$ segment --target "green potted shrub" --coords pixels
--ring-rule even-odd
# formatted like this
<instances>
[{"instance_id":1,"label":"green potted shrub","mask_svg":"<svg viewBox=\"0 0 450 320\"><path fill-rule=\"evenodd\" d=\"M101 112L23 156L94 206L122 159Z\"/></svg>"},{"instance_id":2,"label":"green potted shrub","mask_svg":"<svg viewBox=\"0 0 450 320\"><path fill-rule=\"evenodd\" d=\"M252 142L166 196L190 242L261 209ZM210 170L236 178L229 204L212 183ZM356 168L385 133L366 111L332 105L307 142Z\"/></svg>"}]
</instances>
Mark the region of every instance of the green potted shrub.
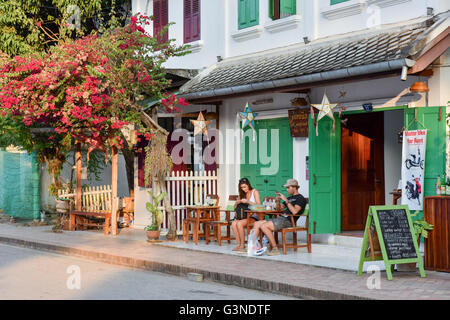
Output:
<instances>
[{"instance_id":1,"label":"green potted shrub","mask_svg":"<svg viewBox=\"0 0 450 320\"><path fill-rule=\"evenodd\" d=\"M151 191L147 191L153 199L153 203L149 202L146 203L146 208L151 214L151 224L145 227L146 234L149 240L158 240L160 233L160 227L163 221L163 216L164 218L163 212L159 209L158 205L162 200L165 197L166 193L164 192L156 196Z\"/></svg>"},{"instance_id":2,"label":"green potted shrub","mask_svg":"<svg viewBox=\"0 0 450 320\"><path fill-rule=\"evenodd\" d=\"M433 230L434 226L422 219L423 220L417 220L413 221L414 232L415 232L417 239L419 246L420 244L420 238L421 236L425 238L429 237L428 236L428 230ZM418 215L419 211L416 211L415 213L410 216L414 217Z\"/></svg>"}]
</instances>

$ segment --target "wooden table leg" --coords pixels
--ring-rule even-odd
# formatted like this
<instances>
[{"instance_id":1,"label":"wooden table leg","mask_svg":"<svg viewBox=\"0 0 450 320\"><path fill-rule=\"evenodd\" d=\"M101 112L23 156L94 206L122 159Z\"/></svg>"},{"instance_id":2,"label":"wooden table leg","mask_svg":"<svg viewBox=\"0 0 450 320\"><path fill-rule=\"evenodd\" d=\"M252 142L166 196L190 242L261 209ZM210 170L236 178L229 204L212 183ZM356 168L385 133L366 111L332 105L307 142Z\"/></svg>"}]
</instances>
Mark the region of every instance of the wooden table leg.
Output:
<instances>
[{"instance_id":1,"label":"wooden table leg","mask_svg":"<svg viewBox=\"0 0 450 320\"><path fill-rule=\"evenodd\" d=\"M74 214L70 214L70 224L69 228L71 231L75 231L75 216Z\"/></svg>"},{"instance_id":2,"label":"wooden table leg","mask_svg":"<svg viewBox=\"0 0 450 320\"><path fill-rule=\"evenodd\" d=\"M205 241L208 246L209 243L209 229L210 227L208 223L203 224L205 225Z\"/></svg>"},{"instance_id":3,"label":"wooden table leg","mask_svg":"<svg viewBox=\"0 0 450 320\"><path fill-rule=\"evenodd\" d=\"M217 235L218 245L221 246L222 235L221 232L222 227L219 223L219 225L217 225Z\"/></svg>"},{"instance_id":4,"label":"wooden table leg","mask_svg":"<svg viewBox=\"0 0 450 320\"><path fill-rule=\"evenodd\" d=\"M196 245L198 245L199 229L199 223L194 222L193 225L193 240Z\"/></svg>"},{"instance_id":5,"label":"wooden table leg","mask_svg":"<svg viewBox=\"0 0 450 320\"><path fill-rule=\"evenodd\" d=\"M105 218L104 233L105 235L109 235L110 229L111 217L110 215L106 215Z\"/></svg>"}]
</instances>

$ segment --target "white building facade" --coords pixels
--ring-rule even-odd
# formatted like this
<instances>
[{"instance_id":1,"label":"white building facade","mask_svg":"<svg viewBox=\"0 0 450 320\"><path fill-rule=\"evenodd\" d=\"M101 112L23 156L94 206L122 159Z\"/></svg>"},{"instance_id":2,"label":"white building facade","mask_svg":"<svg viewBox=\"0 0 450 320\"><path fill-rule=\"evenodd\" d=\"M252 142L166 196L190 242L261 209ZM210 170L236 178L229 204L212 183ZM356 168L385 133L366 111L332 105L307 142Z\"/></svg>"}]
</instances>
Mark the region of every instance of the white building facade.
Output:
<instances>
[{"instance_id":1,"label":"white building facade","mask_svg":"<svg viewBox=\"0 0 450 320\"><path fill-rule=\"evenodd\" d=\"M205 110L216 113L218 118L210 126L212 135L217 127L216 153L219 196L223 206L230 195L237 194L237 181L246 175L265 196L273 196L273 190L283 191L280 183L287 177L296 178L300 184L300 193L310 198L311 232L318 234L329 234L362 229L368 204L391 204L393 200L391 192L397 188L401 171L401 147L397 134L407 127L414 107L427 108L425 113L440 109L443 113L433 133L441 130L450 96L450 56L448 31L450 2L443 0L166 0L141 1L133 0L133 11L149 15L167 14L167 21L176 23L170 26L168 37L175 39L177 44L190 44L192 53L169 60L165 66L170 69L196 69L200 74L181 88L180 94L192 103L182 112L189 113ZM335 109L336 128L326 130L328 120L320 120L318 136L312 123L307 137L289 137L288 111L297 108L310 110L310 104L320 104L324 93L343 108L339 114ZM256 141L251 134L242 135L240 114L248 102L256 114ZM149 200L144 188L136 188L136 228L146 225L145 202ZM362 136L360 144L374 144L366 152L360 147L348 157L346 150L356 142L353 131ZM416 81L424 81L430 89L428 93L411 93L410 88ZM371 180L375 187L358 194L352 187ZM361 122L379 126L377 137L360 127ZM424 179L425 195L431 194L432 184L431 176ZM333 156L333 161L319 161L322 150L327 150L324 155ZM261 149L261 142L271 140L278 143L268 143L269 150ZM445 156L443 166L438 164L428 171L445 170ZM375 112L364 112L363 104L370 104ZM299 106L292 103L302 98L307 103ZM249 157L252 150L258 150L256 160ZM369 179L361 182L357 175L362 173ZM347 166L356 159L364 164ZM327 174L321 169L329 167ZM349 201L356 198L364 201Z\"/></svg>"}]
</instances>

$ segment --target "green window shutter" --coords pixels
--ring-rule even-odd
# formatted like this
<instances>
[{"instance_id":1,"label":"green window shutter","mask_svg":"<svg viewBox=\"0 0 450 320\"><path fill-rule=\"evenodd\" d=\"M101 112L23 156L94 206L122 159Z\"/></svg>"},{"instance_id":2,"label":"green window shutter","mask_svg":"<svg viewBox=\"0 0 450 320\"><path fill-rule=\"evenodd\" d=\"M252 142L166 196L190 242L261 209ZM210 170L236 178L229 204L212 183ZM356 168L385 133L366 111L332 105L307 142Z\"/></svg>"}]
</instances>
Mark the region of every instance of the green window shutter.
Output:
<instances>
[{"instance_id":1,"label":"green window shutter","mask_svg":"<svg viewBox=\"0 0 450 320\"><path fill-rule=\"evenodd\" d=\"M336 233L341 231L341 132L340 121L335 121L335 129L333 134L333 123L331 119L327 117L321 119L318 126L318 135L316 135L316 128L310 116L309 119L309 229L310 233L322 234L327 233Z\"/></svg>"},{"instance_id":2,"label":"green window shutter","mask_svg":"<svg viewBox=\"0 0 450 320\"><path fill-rule=\"evenodd\" d=\"M273 20L275 16L274 0L268 0L268 5L269 17Z\"/></svg>"},{"instance_id":3,"label":"green window shutter","mask_svg":"<svg viewBox=\"0 0 450 320\"><path fill-rule=\"evenodd\" d=\"M285 13L291 15L295 15L296 13L296 0L280 0L280 11L281 13Z\"/></svg>"},{"instance_id":4,"label":"green window shutter","mask_svg":"<svg viewBox=\"0 0 450 320\"><path fill-rule=\"evenodd\" d=\"M330 5L334 5L340 3L350 1L348 0L330 0Z\"/></svg>"},{"instance_id":5,"label":"green window shutter","mask_svg":"<svg viewBox=\"0 0 450 320\"><path fill-rule=\"evenodd\" d=\"M238 0L238 30L242 29L257 25L259 24L259 0Z\"/></svg>"}]
</instances>

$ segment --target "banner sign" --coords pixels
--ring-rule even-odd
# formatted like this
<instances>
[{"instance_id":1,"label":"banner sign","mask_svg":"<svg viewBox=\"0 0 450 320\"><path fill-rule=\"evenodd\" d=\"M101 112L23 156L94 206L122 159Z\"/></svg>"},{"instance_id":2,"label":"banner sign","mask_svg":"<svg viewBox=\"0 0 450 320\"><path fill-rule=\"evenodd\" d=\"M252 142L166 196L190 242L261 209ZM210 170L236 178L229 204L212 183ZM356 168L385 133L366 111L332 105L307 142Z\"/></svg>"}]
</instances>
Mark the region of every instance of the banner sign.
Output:
<instances>
[{"instance_id":1,"label":"banner sign","mask_svg":"<svg viewBox=\"0 0 450 320\"><path fill-rule=\"evenodd\" d=\"M414 130L410 131L404 131L403 136L402 161L402 170L401 174L402 188L402 192L401 205L408 205L410 210L423 210L424 178L425 159L426 151L426 144L427 130Z\"/></svg>"}]
</instances>

